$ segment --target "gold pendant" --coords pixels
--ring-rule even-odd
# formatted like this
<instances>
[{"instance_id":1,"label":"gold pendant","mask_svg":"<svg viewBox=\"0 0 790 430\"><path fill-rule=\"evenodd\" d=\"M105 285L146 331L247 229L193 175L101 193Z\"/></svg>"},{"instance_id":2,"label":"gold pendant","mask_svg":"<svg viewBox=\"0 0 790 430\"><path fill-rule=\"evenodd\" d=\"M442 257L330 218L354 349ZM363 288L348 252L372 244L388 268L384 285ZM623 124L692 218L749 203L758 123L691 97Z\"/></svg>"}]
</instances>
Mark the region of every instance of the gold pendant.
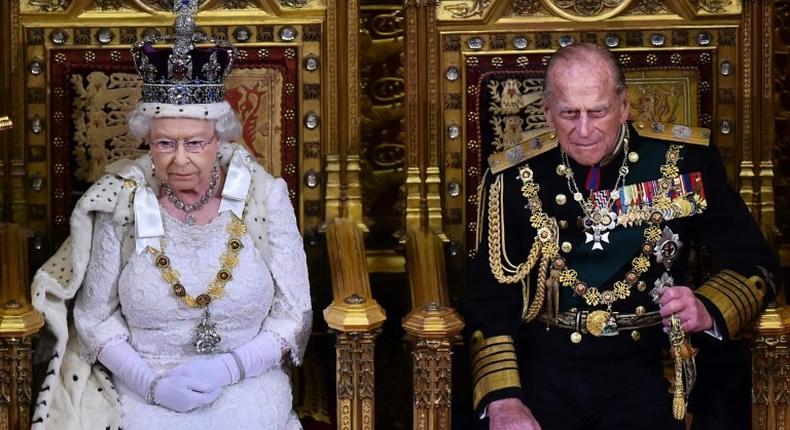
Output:
<instances>
[{"instance_id":1,"label":"gold pendant","mask_svg":"<svg viewBox=\"0 0 790 430\"><path fill-rule=\"evenodd\" d=\"M582 335L578 331L574 331L570 336L570 339L572 343L576 344L580 343L582 339Z\"/></svg>"}]
</instances>

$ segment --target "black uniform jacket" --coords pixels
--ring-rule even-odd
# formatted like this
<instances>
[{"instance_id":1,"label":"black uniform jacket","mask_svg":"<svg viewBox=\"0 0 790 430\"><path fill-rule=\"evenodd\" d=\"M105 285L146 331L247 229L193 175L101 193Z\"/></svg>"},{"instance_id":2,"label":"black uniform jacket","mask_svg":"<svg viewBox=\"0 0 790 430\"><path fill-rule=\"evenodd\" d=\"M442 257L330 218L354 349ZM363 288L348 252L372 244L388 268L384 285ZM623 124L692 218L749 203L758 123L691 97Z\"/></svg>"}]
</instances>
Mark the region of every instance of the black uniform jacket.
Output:
<instances>
[{"instance_id":1,"label":"black uniform jacket","mask_svg":"<svg viewBox=\"0 0 790 430\"><path fill-rule=\"evenodd\" d=\"M638 334L623 333L609 337L586 336L577 344L568 340L572 330L553 327L548 330L545 322L535 320L525 324L521 318L524 303L521 283L500 284L493 275L489 258L489 231L492 214L488 211L491 186L498 176L502 176L500 223L505 230L503 248L512 266L526 261L537 233L530 223L531 213L521 189L524 183L519 177L519 169L526 164L533 171L544 213L558 221L560 254L587 284L605 291L632 269L632 259L639 255L645 242L644 233L647 224L617 227L608 235L609 243L602 242L604 251L594 250L581 226L582 209L574 199L566 178L557 173L561 153L554 136L543 136L541 144L555 146L531 157L529 153L497 173L486 172L481 195L480 241L468 275L466 317L473 336L474 407L478 412L493 400L521 396L522 384L518 371L518 359L536 348L550 349L554 359L576 363L621 357L660 359L661 349L669 343L660 325L640 330ZM694 203L705 206L701 213L670 220L661 224L661 228L669 227L682 243L680 255L670 268L675 284L691 286L715 320L715 326L724 339L731 337L759 313L764 303L775 294L771 279L778 271L778 262L744 203L728 181L718 151L703 139L687 139L687 133L673 133L672 125L629 123L630 137L628 152L638 153L638 161L630 163L624 185L645 183L662 178L661 166L667 164L666 155L671 145L680 145L679 177L702 182L698 194L705 200ZM656 280L665 270L651 254L649 270L640 277L642 290L632 285L630 296L613 304L613 312L634 314L638 307L647 312L659 309L648 294ZM719 271L708 275L703 285L689 285L687 275L692 242L704 245L716 261ZM600 190L611 190L615 185L624 154L621 149L600 170ZM560 287L559 311L606 309L601 305L592 308L570 288ZM575 179L586 199L589 192L583 190L590 168L576 164L570 159ZM529 296L533 300L537 288L535 280L537 269L532 269Z\"/></svg>"}]
</instances>

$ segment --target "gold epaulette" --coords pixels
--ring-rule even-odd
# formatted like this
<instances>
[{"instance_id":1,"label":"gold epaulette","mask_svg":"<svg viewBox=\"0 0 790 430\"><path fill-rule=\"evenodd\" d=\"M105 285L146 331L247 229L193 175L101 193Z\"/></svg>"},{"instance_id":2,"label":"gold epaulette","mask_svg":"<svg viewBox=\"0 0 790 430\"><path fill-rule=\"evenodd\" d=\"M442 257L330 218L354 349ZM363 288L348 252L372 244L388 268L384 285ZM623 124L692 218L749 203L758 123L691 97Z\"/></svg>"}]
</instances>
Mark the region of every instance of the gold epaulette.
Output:
<instances>
[{"instance_id":1,"label":"gold epaulette","mask_svg":"<svg viewBox=\"0 0 790 430\"><path fill-rule=\"evenodd\" d=\"M542 133L528 139L523 142L504 151L492 154L488 158L489 167L492 173L496 174L501 172L524 161L548 151L556 147L558 143L556 132L552 129L548 129Z\"/></svg>"},{"instance_id":2,"label":"gold epaulette","mask_svg":"<svg viewBox=\"0 0 790 430\"><path fill-rule=\"evenodd\" d=\"M643 137L652 138L669 141L699 145L708 146L710 139L710 129L699 127L693 127L685 125L659 122L649 122L639 121L634 123L634 127L639 135Z\"/></svg>"},{"instance_id":3,"label":"gold epaulette","mask_svg":"<svg viewBox=\"0 0 790 430\"><path fill-rule=\"evenodd\" d=\"M473 406L476 410L481 400L488 394L499 389L512 388L521 388L515 346L512 337L505 335L486 338L479 330L472 334L473 400Z\"/></svg>"},{"instance_id":4,"label":"gold epaulette","mask_svg":"<svg viewBox=\"0 0 790 430\"><path fill-rule=\"evenodd\" d=\"M713 276L694 292L708 299L719 311L725 321L729 336L733 337L758 314L762 306L767 289L765 281L760 276L752 276L748 278L731 270L723 270Z\"/></svg>"}]
</instances>

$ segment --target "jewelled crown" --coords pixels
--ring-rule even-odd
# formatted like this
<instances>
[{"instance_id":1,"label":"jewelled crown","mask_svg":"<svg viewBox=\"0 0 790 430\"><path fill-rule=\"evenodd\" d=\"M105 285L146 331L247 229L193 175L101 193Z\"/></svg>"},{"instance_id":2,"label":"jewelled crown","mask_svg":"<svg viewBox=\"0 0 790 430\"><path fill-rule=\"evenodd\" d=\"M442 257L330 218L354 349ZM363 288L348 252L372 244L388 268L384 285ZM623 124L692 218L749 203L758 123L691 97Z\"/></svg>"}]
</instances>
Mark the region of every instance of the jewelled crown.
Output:
<instances>
[{"instance_id":1,"label":"jewelled crown","mask_svg":"<svg viewBox=\"0 0 790 430\"><path fill-rule=\"evenodd\" d=\"M209 38L203 33L196 30L195 16L198 8L198 0L175 0L173 9L176 16L173 26L173 34L162 36L148 36L133 45L131 49L136 68L143 80L141 103L158 103L179 105L220 103L224 101L225 93L224 81L232 69L237 51L228 41ZM161 42L172 42L172 47L154 47ZM208 45L198 47L198 43Z\"/></svg>"}]
</instances>

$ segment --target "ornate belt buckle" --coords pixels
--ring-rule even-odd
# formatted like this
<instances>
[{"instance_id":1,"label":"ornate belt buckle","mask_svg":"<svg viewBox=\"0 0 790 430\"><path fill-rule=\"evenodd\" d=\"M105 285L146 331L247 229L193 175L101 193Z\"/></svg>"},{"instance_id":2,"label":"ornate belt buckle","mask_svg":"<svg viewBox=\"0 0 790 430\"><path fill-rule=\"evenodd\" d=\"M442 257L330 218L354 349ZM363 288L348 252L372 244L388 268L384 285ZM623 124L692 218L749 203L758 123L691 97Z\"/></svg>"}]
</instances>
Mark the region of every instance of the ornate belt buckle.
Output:
<instances>
[{"instance_id":1,"label":"ornate belt buckle","mask_svg":"<svg viewBox=\"0 0 790 430\"><path fill-rule=\"evenodd\" d=\"M586 321L586 328L589 333L596 337L607 336L615 336L619 334L619 330L615 318L609 311L597 310L588 314Z\"/></svg>"}]
</instances>

